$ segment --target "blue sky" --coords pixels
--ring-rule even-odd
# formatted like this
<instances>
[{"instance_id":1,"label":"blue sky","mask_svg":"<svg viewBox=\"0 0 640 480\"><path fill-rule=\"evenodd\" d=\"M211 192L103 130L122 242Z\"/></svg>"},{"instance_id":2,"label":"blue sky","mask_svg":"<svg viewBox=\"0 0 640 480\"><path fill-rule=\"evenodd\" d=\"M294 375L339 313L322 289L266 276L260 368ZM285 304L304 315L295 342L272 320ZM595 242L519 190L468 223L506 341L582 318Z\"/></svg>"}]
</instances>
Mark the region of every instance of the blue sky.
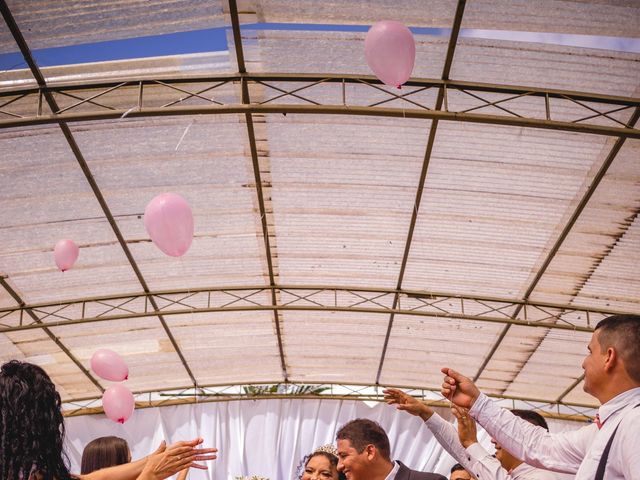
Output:
<instances>
[{"instance_id":1,"label":"blue sky","mask_svg":"<svg viewBox=\"0 0 640 480\"><path fill-rule=\"evenodd\" d=\"M32 52L39 66L44 67L48 66L173 55L227 50L227 32L231 27L216 28L87 44L36 50ZM462 29L461 37L498 39L533 42L619 51L640 53L640 39L546 33L501 31L497 30L478 30ZM300 30L366 32L370 25L330 25L265 23L242 25L243 30ZM22 56L17 50L15 53L0 54L0 71L27 68ZM415 35L449 36L450 29L426 28L410 28Z\"/></svg>"}]
</instances>

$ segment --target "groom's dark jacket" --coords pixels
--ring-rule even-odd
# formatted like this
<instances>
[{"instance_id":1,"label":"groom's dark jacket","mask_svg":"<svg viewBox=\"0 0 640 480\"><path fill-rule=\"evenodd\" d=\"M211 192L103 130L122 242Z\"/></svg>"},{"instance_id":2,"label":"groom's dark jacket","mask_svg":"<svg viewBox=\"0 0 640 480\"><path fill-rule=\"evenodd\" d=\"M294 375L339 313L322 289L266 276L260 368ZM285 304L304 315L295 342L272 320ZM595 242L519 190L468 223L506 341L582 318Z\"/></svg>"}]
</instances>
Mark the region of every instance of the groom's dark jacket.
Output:
<instances>
[{"instance_id":1,"label":"groom's dark jacket","mask_svg":"<svg viewBox=\"0 0 640 480\"><path fill-rule=\"evenodd\" d=\"M396 460L400 467L395 477L395 480L447 480L446 477L439 474L432 473L428 473L415 471L410 469L400 462Z\"/></svg>"}]
</instances>

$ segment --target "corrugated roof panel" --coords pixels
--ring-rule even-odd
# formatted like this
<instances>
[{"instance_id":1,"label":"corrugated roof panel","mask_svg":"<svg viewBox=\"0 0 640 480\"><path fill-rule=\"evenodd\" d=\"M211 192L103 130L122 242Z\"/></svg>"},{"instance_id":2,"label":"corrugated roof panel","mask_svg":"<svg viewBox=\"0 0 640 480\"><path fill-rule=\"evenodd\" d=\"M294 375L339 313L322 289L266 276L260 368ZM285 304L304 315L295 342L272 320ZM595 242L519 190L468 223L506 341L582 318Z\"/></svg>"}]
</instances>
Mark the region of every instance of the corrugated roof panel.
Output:
<instances>
[{"instance_id":1,"label":"corrugated roof panel","mask_svg":"<svg viewBox=\"0 0 640 480\"><path fill-rule=\"evenodd\" d=\"M314 381L336 383L362 383L369 384L374 382L385 336L388 317L384 315L344 312L295 312L283 311L282 316L282 327L287 367L291 381L308 382Z\"/></svg>"},{"instance_id":2,"label":"corrugated roof panel","mask_svg":"<svg viewBox=\"0 0 640 480\"><path fill-rule=\"evenodd\" d=\"M402 22L410 26L421 26L450 27L455 13L456 4L455 0L437 0L429 3L427 9L421 0L409 0L403 3L403 9L394 9L392 17L389 13L389 4L383 0L365 1L361 0L349 1L336 1L320 3L309 0L298 1L294 0L248 0L243 11L255 12L257 20L261 22L277 22L335 24L369 24L380 20L391 19Z\"/></svg>"},{"instance_id":3,"label":"corrugated roof panel","mask_svg":"<svg viewBox=\"0 0 640 480\"><path fill-rule=\"evenodd\" d=\"M533 2L522 0L477 0L466 4L463 19L463 28L582 34L636 37L640 35L640 8L634 2L604 1L585 1L545 0ZM369 24L386 19L400 21L410 26L451 28L457 3L452 0L430 1L427 8L421 0L412 0L405 2L389 16L389 4L383 0L370 1L360 0L340 2L320 3L309 0L305 1L287 0L248 0L246 10L256 12L257 20L263 22L327 23L332 24Z\"/></svg>"},{"instance_id":4,"label":"corrugated roof panel","mask_svg":"<svg viewBox=\"0 0 640 480\"><path fill-rule=\"evenodd\" d=\"M439 126L403 284L404 288L464 294L519 298L526 289L533 269L543 258L559 222L564 218L602 146L603 140L575 134L571 135L515 128L443 123Z\"/></svg>"},{"instance_id":5,"label":"corrugated roof panel","mask_svg":"<svg viewBox=\"0 0 640 480\"><path fill-rule=\"evenodd\" d=\"M541 32L630 37L640 37L640 8L637 3L632 1L600 0L582 0L578 1L556 0L540 0L533 2L525 0L475 0L466 4L462 27L479 29Z\"/></svg>"},{"instance_id":6,"label":"corrugated roof panel","mask_svg":"<svg viewBox=\"0 0 640 480\"><path fill-rule=\"evenodd\" d=\"M3 363L12 359L23 359L24 355L22 351L13 343L12 339L5 334L0 334L0 362ZM0 319L1 322L5 319Z\"/></svg>"},{"instance_id":7,"label":"corrugated roof panel","mask_svg":"<svg viewBox=\"0 0 640 480\"><path fill-rule=\"evenodd\" d=\"M407 315L395 315L380 381L380 383L390 385L413 385L436 389L442 384L442 375L440 369L445 366L469 374L469 366L479 364L488 352L488 350L495 340L501 328L500 324L476 321L430 317L419 317Z\"/></svg>"},{"instance_id":8,"label":"corrugated roof panel","mask_svg":"<svg viewBox=\"0 0 640 480\"><path fill-rule=\"evenodd\" d=\"M54 3L44 0L26 2L19 0L8 0L7 4L31 49L48 48L154 35L208 28L225 25L221 0L151 0L114 0L107 2L85 0L81 2L70 0L64 0ZM9 32L2 28L0 38L0 52L14 52Z\"/></svg>"},{"instance_id":9,"label":"corrugated roof panel","mask_svg":"<svg viewBox=\"0 0 640 480\"><path fill-rule=\"evenodd\" d=\"M57 128L35 128L24 130L5 130L0 135L0 150L9 153L0 167L0 239L3 243L3 250L0 256L0 269L25 302L55 301L115 292L136 287L137 281L123 253L117 246L117 241L89 185L62 134ZM62 238L72 238L82 249L75 268L63 274L57 270L52 254L55 243ZM104 282L107 277L112 283Z\"/></svg>"},{"instance_id":10,"label":"corrugated roof panel","mask_svg":"<svg viewBox=\"0 0 640 480\"><path fill-rule=\"evenodd\" d=\"M40 366L49 374L61 396L63 401L75 398L82 398L94 396L100 396L100 391L78 368L76 364L56 345L44 331L40 329L29 330L7 333L6 337L10 339L22 354L11 358L17 358Z\"/></svg>"},{"instance_id":11,"label":"corrugated roof panel","mask_svg":"<svg viewBox=\"0 0 640 480\"><path fill-rule=\"evenodd\" d=\"M587 279L573 303L593 308L594 306L632 313L637 313L640 309L640 275L638 266L640 265L640 220L636 213L633 218L633 222L622 236L617 239L610 252L596 266Z\"/></svg>"},{"instance_id":12,"label":"corrugated roof panel","mask_svg":"<svg viewBox=\"0 0 640 480\"><path fill-rule=\"evenodd\" d=\"M571 303L587 307L628 311L637 312L640 296L640 278L636 267L640 261L638 243L637 211L640 205L636 199L640 197L640 141L630 139L625 142L594 193L534 291L531 298L536 301ZM612 145L608 144L600 155L599 162L603 162Z\"/></svg>"},{"instance_id":13,"label":"corrugated roof panel","mask_svg":"<svg viewBox=\"0 0 640 480\"><path fill-rule=\"evenodd\" d=\"M591 336L589 333L552 330L545 333L544 337L540 338L540 343L524 364L520 366L519 371L504 393L508 395L519 397L528 397L555 400L583 373L581 366L583 360L587 352L587 346ZM596 406L597 400L592 397L589 403ZM540 329L542 334L545 329Z\"/></svg>"},{"instance_id":14,"label":"corrugated roof panel","mask_svg":"<svg viewBox=\"0 0 640 480\"><path fill-rule=\"evenodd\" d=\"M420 169L426 146L428 122L420 121L390 120L351 121L347 118L340 121L322 116L289 116L267 124L268 138L268 165L262 168L270 173L276 242L271 248L277 252L280 282L286 284L362 285L391 288L396 285Z\"/></svg>"},{"instance_id":15,"label":"corrugated roof panel","mask_svg":"<svg viewBox=\"0 0 640 480\"><path fill-rule=\"evenodd\" d=\"M575 372L579 370L584 355L580 356L585 350L591 335L590 333L569 331L552 330L536 327L526 327L513 325L509 329L502 341L483 371L477 383L480 388L496 394L553 401L578 378ZM544 363L548 377L550 369L558 373L557 378L544 378L540 372L544 372ZM521 377L521 372L525 372L527 376Z\"/></svg>"},{"instance_id":16,"label":"corrugated roof panel","mask_svg":"<svg viewBox=\"0 0 640 480\"><path fill-rule=\"evenodd\" d=\"M117 352L129 366L129 378L124 385L133 391L147 390L162 384L164 388L180 387L192 383L159 319L151 316L132 319L107 321L83 325L75 325L51 328L52 332L66 345L74 356L83 363L86 369L90 370L90 359L97 349L106 348ZM96 377L97 381L106 388L112 383Z\"/></svg>"},{"instance_id":17,"label":"corrugated roof panel","mask_svg":"<svg viewBox=\"0 0 640 480\"><path fill-rule=\"evenodd\" d=\"M209 116L166 119L149 119L86 125L74 128L74 133L91 169L151 290L177 289L245 284L255 285L264 283L263 265L265 256L260 224L254 209L257 201L250 161L244 156L246 129L236 116ZM142 218L147 203L157 195L165 192L177 192L188 201L194 215L194 240L189 252L179 259L167 257L150 243Z\"/></svg>"},{"instance_id":18,"label":"corrugated roof panel","mask_svg":"<svg viewBox=\"0 0 640 480\"><path fill-rule=\"evenodd\" d=\"M0 291L0 308L9 307L13 307L17 306L17 302L13 298L3 287ZM7 322L7 317L0 318L0 322L4 323Z\"/></svg>"},{"instance_id":19,"label":"corrugated roof panel","mask_svg":"<svg viewBox=\"0 0 640 480\"><path fill-rule=\"evenodd\" d=\"M451 78L477 82L513 85L531 86L625 96L633 96L637 94L640 83L640 54L570 47L562 45L549 45L534 43L462 38L458 42L452 67Z\"/></svg>"},{"instance_id":20,"label":"corrugated roof panel","mask_svg":"<svg viewBox=\"0 0 640 480\"><path fill-rule=\"evenodd\" d=\"M250 311L248 312L225 312L167 316L166 320L188 363L200 385L283 381L276 337L273 321L273 313L269 311Z\"/></svg>"},{"instance_id":21,"label":"corrugated roof panel","mask_svg":"<svg viewBox=\"0 0 640 480\"><path fill-rule=\"evenodd\" d=\"M364 55L364 41L365 33L357 32L289 31L259 31L242 29L244 53L248 71L256 72L335 73L346 73L367 75L371 74ZM425 35L416 35L416 59L412 77L440 78L444 64L448 41L447 37L437 37Z\"/></svg>"}]
</instances>

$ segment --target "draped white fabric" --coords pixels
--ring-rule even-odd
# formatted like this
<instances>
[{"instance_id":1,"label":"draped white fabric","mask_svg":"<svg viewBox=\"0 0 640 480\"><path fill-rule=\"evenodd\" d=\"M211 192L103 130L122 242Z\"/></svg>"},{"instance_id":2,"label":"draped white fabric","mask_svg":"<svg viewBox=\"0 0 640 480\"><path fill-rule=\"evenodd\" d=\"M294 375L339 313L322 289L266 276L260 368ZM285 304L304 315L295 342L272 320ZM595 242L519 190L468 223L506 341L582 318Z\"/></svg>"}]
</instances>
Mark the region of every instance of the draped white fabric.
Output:
<instances>
[{"instance_id":1,"label":"draped white fabric","mask_svg":"<svg viewBox=\"0 0 640 480\"><path fill-rule=\"evenodd\" d=\"M361 417L369 418L380 423L389 435L393 457L418 470L442 473L448 477L449 469L455 462L440 446L420 420L381 403L371 407L360 401L280 399L266 400L218 402L140 409L123 425L114 423L102 415L71 417L66 419L67 436L66 447L74 472L78 472L83 447L92 439L107 435L115 435L128 440L134 460L144 456L156 449L163 439L170 443L180 440L201 437L205 439L205 445L219 448L219 459L208 463L209 471L192 470L188 478L196 480L230 480L237 476L259 475L274 480L294 480L296 468L303 456L322 444L335 443L335 435L340 426L350 420ZM551 431L580 427L578 423L551 421ZM481 443L489 447L489 440L484 432L479 433ZM451 418L447 409L435 409L446 418Z\"/></svg>"}]
</instances>

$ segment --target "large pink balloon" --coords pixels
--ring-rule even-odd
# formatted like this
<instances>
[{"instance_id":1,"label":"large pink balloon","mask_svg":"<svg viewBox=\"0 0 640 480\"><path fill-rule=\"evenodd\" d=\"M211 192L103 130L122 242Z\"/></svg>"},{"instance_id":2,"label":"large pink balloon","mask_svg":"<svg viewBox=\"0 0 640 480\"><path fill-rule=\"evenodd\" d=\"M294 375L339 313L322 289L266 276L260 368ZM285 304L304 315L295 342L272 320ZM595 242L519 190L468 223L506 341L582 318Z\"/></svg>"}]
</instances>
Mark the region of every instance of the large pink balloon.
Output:
<instances>
[{"instance_id":1,"label":"large pink balloon","mask_svg":"<svg viewBox=\"0 0 640 480\"><path fill-rule=\"evenodd\" d=\"M128 367L122 358L114 351L107 349L98 349L92 356L90 362L92 371L102 378L111 381L123 381L127 379L129 374Z\"/></svg>"},{"instance_id":2,"label":"large pink balloon","mask_svg":"<svg viewBox=\"0 0 640 480\"><path fill-rule=\"evenodd\" d=\"M78 257L79 253L79 248L72 240L62 239L57 242L54 248L54 257L57 267L63 272L70 269L74 264Z\"/></svg>"},{"instance_id":3,"label":"large pink balloon","mask_svg":"<svg viewBox=\"0 0 640 480\"><path fill-rule=\"evenodd\" d=\"M163 193L152 199L146 207L144 215L144 225L154 244L165 254L176 257L184 255L188 250L192 242L194 230L193 216L189 205L183 197L174 193Z\"/></svg>"},{"instance_id":4,"label":"large pink balloon","mask_svg":"<svg viewBox=\"0 0 640 480\"><path fill-rule=\"evenodd\" d=\"M382 21L373 25L369 30L365 38L365 54L368 65L377 77L384 83L390 86L399 87L407 81L411 76L415 60L415 43L411 31L401 23L394 21Z\"/></svg>"},{"instance_id":5,"label":"large pink balloon","mask_svg":"<svg viewBox=\"0 0 640 480\"><path fill-rule=\"evenodd\" d=\"M133 396L129 389L120 384L115 384L106 389L102 397L103 408L107 417L115 422L123 423L130 418L134 410L135 404Z\"/></svg>"}]
</instances>

